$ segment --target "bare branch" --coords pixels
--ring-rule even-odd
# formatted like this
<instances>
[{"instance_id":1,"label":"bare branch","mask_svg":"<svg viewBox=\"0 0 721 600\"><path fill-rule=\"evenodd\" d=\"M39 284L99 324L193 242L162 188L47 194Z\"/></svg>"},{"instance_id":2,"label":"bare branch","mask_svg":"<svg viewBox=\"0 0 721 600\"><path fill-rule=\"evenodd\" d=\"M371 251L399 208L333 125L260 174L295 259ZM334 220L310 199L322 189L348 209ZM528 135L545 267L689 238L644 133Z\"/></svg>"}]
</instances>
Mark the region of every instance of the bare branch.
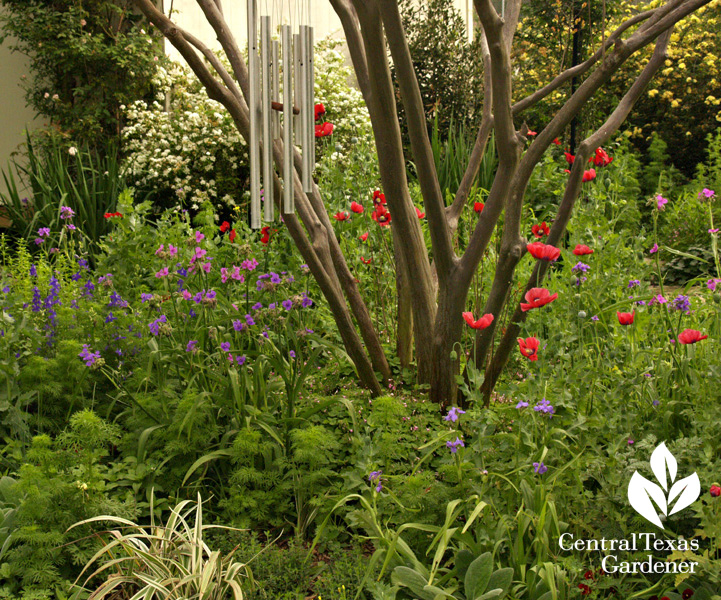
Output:
<instances>
[{"instance_id":1,"label":"bare branch","mask_svg":"<svg viewBox=\"0 0 721 600\"><path fill-rule=\"evenodd\" d=\"M369 82L368 67L357 15L356 11L349 0L330 0L331 5L341 21L349 51L360 90L367 104L370 84Z\"/></svg>"},{"instance_id":2,"label":"bare branch","mask_svg":"<svg viewBox=\"0 0 721 600\"><path fill-rule=\"evenodd\" d=\"M227 71L216 55L198 38L186 31L182 31L182 36L192 45L197 48L216 71L226 86L239 100L243 97L242 93L235 80Z\"/></svg>"},{"instance_id":3,"label":"bare branch","mask_svg":"<svg viewBox=\"0 0 721 600\"><path fill-rule=\"evenodd\" d=\"M428 218L428 222L439 281L443 282L451 273L455 256L449 228L445 215L445 204L437 175L435 163L427 131L426 117L421 94L402 23L397 0L379 0L379 6L386 32L386 36L394 63L402 99L406 112L412 151L417 168L418 178Z\"/></svg>"}]
</instances>

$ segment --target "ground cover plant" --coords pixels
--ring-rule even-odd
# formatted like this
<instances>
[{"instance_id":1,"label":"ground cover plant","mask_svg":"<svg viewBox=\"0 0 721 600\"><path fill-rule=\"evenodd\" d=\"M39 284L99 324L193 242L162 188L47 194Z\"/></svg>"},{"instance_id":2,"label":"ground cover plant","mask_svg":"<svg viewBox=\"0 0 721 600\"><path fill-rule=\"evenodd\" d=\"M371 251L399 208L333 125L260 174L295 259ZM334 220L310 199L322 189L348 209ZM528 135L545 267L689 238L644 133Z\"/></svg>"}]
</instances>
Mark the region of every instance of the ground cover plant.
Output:
<instances>
[{"instance_id":1,"label":"ground cover plant","mask_svg":"<svg viewBox=\"0 0 721 600\"><path fill-rule=\"evenodd\" d=\"M520 204L506 203L497 228L487 225L509 157L504 154L503 99L495 98L488 140L467 135L470 121L424 121L428 161L403 162L401 184L388 185L388 155L376 126L384 116L366 92L352 90L334 42L318 46L320 62L316 183L324 202L313 206L321 232L313 249L303 248L302 225L290 214L253 232L247 225L247 145L213 86L179 67L158 68L153 86L176 94L170 106L137 98L126 105L124 141L111 182L85 146L57 147L34 164L26 204L22 176L4 202L15 208L16 221L0 243L0 598L296 598L573 600L578 598L713 599L721 598L721 443L718 438L721 259L718 249L721 130L708 136L706 153L690 178L672 169L668 149L654 139L650 164L618 122L600 138L593 131L575 153L550 134L555 117L538 133L517 122L520 159L539 151ZM480 228L489 235L454 317L459 329L446 344L454 392L443 397L422 373L419 322L406 309L418 300L399 266L415 231L443 285L433 201L422 178L431 162L448 211L459 205L452 252L464 257ZM379 21L392 30L394 17L378 2L379 14L357 5L368 67L384 63L369 33ZM501 24L481 1L488 51L504 64L504 38L515 18L511 6ZM693 4L674 2L649 6L655 13L639 17L637 33L673 20ZM364 352L381 351L387 363L366 376L350 339L366 332ZM409 81L396 47L394 65L402 99ZM406 105L405 117L416 154L418 115ZM469 160L477 172L456 206ZM520 251L507 271L509 242L517 233ZM622 113L641 91L634 83Z\"/></svg>"}]
</instances>

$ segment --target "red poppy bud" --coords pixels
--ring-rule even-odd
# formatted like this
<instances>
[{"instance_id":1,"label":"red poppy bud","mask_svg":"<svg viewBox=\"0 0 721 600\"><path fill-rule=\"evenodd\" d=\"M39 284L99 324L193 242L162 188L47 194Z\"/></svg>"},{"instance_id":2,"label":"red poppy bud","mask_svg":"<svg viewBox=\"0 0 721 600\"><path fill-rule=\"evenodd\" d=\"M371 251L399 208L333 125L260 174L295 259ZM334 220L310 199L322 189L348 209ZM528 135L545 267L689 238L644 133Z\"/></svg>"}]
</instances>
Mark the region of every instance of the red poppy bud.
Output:
<instances>
[{"instance_id":1,"label":"red poppy bud","mask_svg":"<svg viewBox=\"0 0 721 600\"><path fill-rule=\"evenodd\" d=\"M596 173L595 169L592 168L592 169L584 171L583 177L582 180L584 182L588 182L594 180L596 177Z\"/></svg>"},{"instance_id":2,"label":"red poppy bud","mask_svg":"<svg viewBox=\"0 0 721 600\"><path fill-rule=\"evenodd\" d=\"M367 232L359 236L359 240L363 241L364 242L368 239L369 233Z\"/></svg>"},{"instance_id":3,"label":"red poppy bud","mask_svg":"<svg viewBox=\"0 0 721 600\"><path fill-rule=\"evenodd\" d=\"M627 313L617 312L617 316L618 320L621 325L625 326L633 324L635 316L635 311L631 312L632 313Z\"/></svg>"},{"instance_id":4,"label":"red poppy bud","mask_svg":"<svg viewBox=\"0 0 721 600\"><path fill-rule=\"evenodd\" d=\"M480 202L475 202L474 205L474 212L481 214L484 208L484 203Z\"/></svg>"},{"instance_id":5,"label":"red poppy bud","mask_svg":"<svg viewBox=\"0 0 721 600\"><path fill-rule=\"evenodd\" d=\"M721 496L721 486L717 485L712 485L709 491L711 496L713 497L717 497Z\"/></svg>"}]
</instances>

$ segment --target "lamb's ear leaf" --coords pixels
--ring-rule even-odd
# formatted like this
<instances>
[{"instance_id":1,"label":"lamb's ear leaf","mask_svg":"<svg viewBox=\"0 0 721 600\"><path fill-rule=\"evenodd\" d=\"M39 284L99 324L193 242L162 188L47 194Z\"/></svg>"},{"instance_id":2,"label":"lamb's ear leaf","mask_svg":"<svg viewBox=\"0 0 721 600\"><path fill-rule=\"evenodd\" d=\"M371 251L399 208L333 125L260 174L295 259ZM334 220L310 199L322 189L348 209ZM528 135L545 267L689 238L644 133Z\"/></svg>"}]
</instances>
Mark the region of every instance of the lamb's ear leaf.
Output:
<instances>
[{"instance_id":1,"label":"lamb's ear leaf","mask_svg":"<svg viewBox=\"0 0 721 600\"><path fill-rule=\"evenodd\" d=\"M658 527L664 529L657 512L652 500L658 505L663 514L667 514L666 496L661 487L643 477L636 471L629 482L628 491L628 498L631 505L639 514Z\"/></svg>"},{"instance_id":2,"label":"lamb's ear leaf","mask_svg":"<svg viewBox=\"0 0 721 600\"><path fill-rule=\"evenodd\" d=\"M701 492L700 481L696 472L691 475L678 481L674 484L669 492L668 500L669 505L678 494L678 500L668 514L671 515L682 510L692 504L699 496Z\"/></svg>"}]
</instances>

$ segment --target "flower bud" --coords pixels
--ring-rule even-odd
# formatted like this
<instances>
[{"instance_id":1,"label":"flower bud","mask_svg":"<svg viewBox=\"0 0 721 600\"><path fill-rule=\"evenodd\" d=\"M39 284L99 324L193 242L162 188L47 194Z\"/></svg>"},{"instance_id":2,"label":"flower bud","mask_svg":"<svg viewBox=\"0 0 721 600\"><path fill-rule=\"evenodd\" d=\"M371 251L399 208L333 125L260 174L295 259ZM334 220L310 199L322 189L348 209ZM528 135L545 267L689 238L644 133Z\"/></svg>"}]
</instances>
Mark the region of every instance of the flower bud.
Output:
<instances>
[{"instance_id":1,"label":"flower bud","mask_svg":"<svg viewBox=\"0 0 721 600\"><path fill-rule=\"evenodd\" d=\"M583 319L586 318L587 314L585 311L582 310L578 312L578 317L579 319Z\"/></svg>"}]
</instances>

